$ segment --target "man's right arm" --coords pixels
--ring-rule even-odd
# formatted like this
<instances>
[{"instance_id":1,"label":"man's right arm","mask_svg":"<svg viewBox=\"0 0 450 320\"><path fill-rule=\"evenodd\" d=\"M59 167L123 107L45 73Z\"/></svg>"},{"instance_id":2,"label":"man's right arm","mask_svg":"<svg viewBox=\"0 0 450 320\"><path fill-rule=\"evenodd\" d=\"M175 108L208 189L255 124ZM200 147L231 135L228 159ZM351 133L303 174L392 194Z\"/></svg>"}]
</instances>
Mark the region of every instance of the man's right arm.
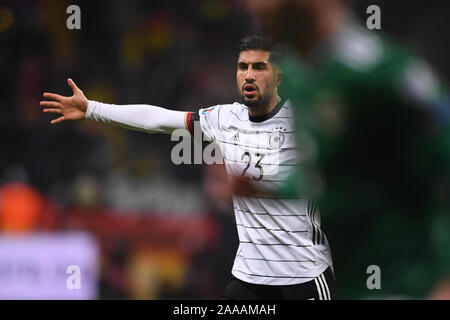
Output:
<instances>
[{"instance_id":1,"label":"man's right arm","mask_svg":"<svg viewBox=\"0 0 450 320\"><path fill-rule=\"evenodd\" d=\"M117 126L128 129L152 133L163 133L170 134L177 129L186 129L186 112L165 109L157 106L136 104L132 105L119 105L107 104L90 100L86 112L85 118ZM190 134L186 131L185 136Z\"/></svg>"},{"instance_id":2,"label":"man's right arm","mask_svg":"<svg viewBox=\"0 0 450 320\"><path fill-rule=\"evenodd\" d=\"M187 119L190 113L165 109L160 107L149 105L121 105L107 104L95 101L89 101L71 79L68 79L68 83L73 92L73 96L67 97L52 93L44 93L43 96L51 100L40 101L40 105L44 107L43 112L48 113L60 114L58 118L52 120L50 124L56 124L68 120L80 120L89 119L129 129L153 133L165 133L170 134L177 129L185 129L190 128ZM188 131L178 130L177 135L189 135Z\"/></svg>"}]
</instances>

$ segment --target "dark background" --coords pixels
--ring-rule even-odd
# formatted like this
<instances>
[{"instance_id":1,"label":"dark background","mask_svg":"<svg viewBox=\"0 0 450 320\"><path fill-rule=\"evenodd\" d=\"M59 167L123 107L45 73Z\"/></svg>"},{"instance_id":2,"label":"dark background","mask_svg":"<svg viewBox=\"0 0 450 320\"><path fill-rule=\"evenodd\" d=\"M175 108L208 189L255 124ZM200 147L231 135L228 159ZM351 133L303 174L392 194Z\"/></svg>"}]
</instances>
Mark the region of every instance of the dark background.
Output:
<instances>
[{"instance_id":1,"label":"dark background","mask_svg":"<svg viewBox=\"0 0 450 320\"><path fill-rule=\"evenodd\" d=\"M65 123L52 127L49 122L53 117L41 113L39 102L44 91L71 95L66 79L70 76L89 99L118 104L145 103L172 109L193 111L203 107L236 101L238 97L235 86L236 45L240 38L257 31L240 1L222 0L176 1L44 1L0 1L0 191L18 182L39 200L30 212L23 213L25 219L14 224L2 222L9 213L5 198L0 196L0 227L2 231L49 231L79 229L88 230L98 238L101 245L102 265L99 298L130 299L196 298L207 299L219 297L230 271L237 242L230 197L223 187L225 180L222 167L197 165L173 165L169 155L174 144L168 136L137 133L90 122ZM450 76L449 46L449 29L450 1L405 0L401 1L351 1L357 16L365 23L367 5L375 4L381 7L382 30L398 41L412 48L432 64L442 79L448 83ZM66 7L75 3L81 7L81 30L67 30L66 25Z\"/></svg>"}]
</instances>

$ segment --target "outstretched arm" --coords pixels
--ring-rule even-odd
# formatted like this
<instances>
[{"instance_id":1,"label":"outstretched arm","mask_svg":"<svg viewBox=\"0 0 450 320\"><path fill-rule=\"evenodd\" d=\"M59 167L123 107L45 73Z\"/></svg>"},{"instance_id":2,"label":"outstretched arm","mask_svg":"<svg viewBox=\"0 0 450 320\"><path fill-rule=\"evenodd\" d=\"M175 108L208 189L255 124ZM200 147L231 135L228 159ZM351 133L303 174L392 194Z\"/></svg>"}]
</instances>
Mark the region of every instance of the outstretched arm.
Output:
<instances>
[{"instance_id":1,"label":"outstretched arm","mask_svg":"<svg viewBox=\"0 0 450 320\"><path fill-rule=\"evenodd\" d=\"M83 93L70 78L68 83L73 92L73 96L67 97L52 93L43 93L44 97L53 101L41 101L40 105L44 107L43 113L51 113L60 114L61 116L51 121L51 124L56 124L68 120L78 120L91 119L96 121L114 125L125 128L139 131L170 134L177 129L186 129L186 112L174 111L151 105L119 105L107 104L87 99ZM179 135L190 135L186 130L186 133L180 132Z\"/></svg>"}]
</instances>

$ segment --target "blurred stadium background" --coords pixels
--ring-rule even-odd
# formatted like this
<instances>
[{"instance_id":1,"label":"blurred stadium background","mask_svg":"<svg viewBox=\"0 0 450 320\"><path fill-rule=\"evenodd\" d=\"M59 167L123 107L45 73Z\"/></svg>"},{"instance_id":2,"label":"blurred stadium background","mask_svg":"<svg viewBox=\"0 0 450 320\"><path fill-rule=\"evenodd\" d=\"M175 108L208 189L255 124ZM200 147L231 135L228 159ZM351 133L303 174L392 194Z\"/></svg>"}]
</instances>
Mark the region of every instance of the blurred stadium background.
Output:
<instances>
[{"instance_id":1,"label":"blurred stadium background","mask_svg":"<svg viewBox=\"0 0 450 320\"><path fill-rule=\"evenodd\" d=\"M235 87L235 47L240 38L257 30L239 0L83 1L20 0L0 3L0 134L1 138L0 177L0 286L0 299L18 298L47 299L213 299L219 297L228 279L237 246L237 239L231 202L222 166L174 165L170 159L171 148L176 144L168 136L137 133L90 122L66 123L56 126L49 126L50 117L41 113L39 102L44 91L72 94L65 81L70 76L90 99L119 104L146 103L181 110L192 110L239 99ZM356 14L364 20L368 4L378 4L382 11L382 30L411 47L433 64L439 75L448 83L450 76L448 21L450 3L446 1L353 1ZM80 291L66 289L66 267L70 264L81 264L83 286ZM81 30L68 30L66 8L73 3L81 7Z\"/></svg>"}]
</instances>

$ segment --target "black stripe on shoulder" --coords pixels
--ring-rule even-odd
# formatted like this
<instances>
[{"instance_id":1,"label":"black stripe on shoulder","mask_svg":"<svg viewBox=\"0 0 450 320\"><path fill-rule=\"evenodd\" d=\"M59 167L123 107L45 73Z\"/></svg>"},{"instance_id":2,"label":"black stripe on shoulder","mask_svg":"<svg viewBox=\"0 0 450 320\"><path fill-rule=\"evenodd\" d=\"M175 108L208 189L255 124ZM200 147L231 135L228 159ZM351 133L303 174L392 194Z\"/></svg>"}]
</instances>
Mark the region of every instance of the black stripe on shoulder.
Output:
<instances>
[{"instance_id":1,"label":"black stripe on shoulder","mask_svg":"<svg viewBox=\"0 0 450 320\"><path fill-rule=\"evenodd\" d=\"M191 115L191 124L193 128L194 126L195 121L199 121L200 119L199 112L197 111L198 112L193 112Z\"/></svg>"}]
</instances>

